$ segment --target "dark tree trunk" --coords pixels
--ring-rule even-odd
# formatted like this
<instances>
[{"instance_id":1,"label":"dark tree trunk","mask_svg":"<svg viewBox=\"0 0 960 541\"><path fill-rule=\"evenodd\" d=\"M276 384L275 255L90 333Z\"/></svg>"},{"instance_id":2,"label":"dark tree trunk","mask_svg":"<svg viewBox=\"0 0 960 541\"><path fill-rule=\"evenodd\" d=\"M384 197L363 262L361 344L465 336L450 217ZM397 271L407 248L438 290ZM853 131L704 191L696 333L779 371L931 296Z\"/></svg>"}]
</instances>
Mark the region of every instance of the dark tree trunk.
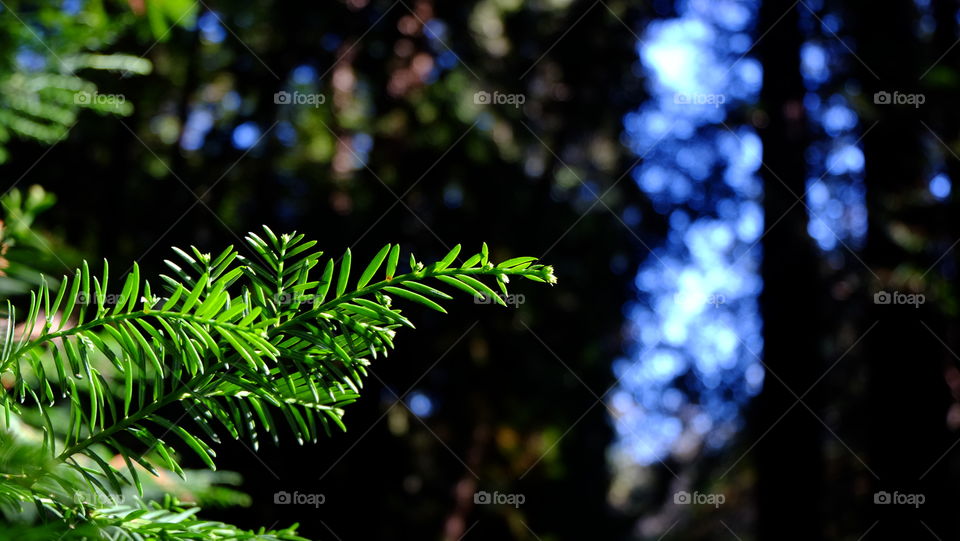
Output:
<instances>
[{"instance_id":1,"label":"dark tree trunk","mask_svg":"<svg viewBox=\"0 0 960 541\"><path fill-rule=\"evenodd\" d=\"M805 193L806 167L804 156L809 136L803 104L804 87L800 70L800 48L802 41L797 7L791 8L791 2L767 2L761 6L758 34L774 28L759 41L757 51L765 70L761 101L768 120L760 130L763 141L765 226L768 230L763 240L763 249L761 310L764 322L764 361L767 367L763 390L755 403L751 418L750 442L759 441L754 449L758 480L758 539L820 539L823 531L817 509L823 476L821 449L822 425L806 406L797 402L797 395L816 413L820 408L816 388L804 396L825 368L818 351L821 291L816 250L807 232L808 218L804 204L796 202Z\"/></svg>"},{"instance_id":2,"label":"dark tree trunk","mask_svg":"<svg viewBox=\"0 0 960 541\"><path fill-rule=\"evenodd\" d=\"M906 250L890 235L896 226L932 237L937 226L917 211L916 196L923 193L930 170L925 163L923 143L930 135L921 123L923 110L906 105L875 103L875 92L910 94L920 92L920 77L925 68L913 30L916 18L913 1L899 0L879 8L875 2L857 2L853 23L863 64L859 73L864 95L875 116L876 125L864 140L869 228L864 260L873 274L865 273L869 286L864 299L869 305L865 325L877 325L863 340L868 376L868 451L865 462L873 471L871 490L862 497L871 501L872 518L863 524L864 530L874 524L870 539L957 538L955 514L948 506L946 478L935 466L951 443L945 421L951 397L944 379L943 348L931 330L940 327L935 308L873 303L872 295L880 290L905 292L921 286L915 272L902 269L925 269L928 264L922 252ZM879 504L875 501L920 494L926 502L918 507L894 503ZM904 273L915 279L903 280Z\"/></svg>"}]
</instances>

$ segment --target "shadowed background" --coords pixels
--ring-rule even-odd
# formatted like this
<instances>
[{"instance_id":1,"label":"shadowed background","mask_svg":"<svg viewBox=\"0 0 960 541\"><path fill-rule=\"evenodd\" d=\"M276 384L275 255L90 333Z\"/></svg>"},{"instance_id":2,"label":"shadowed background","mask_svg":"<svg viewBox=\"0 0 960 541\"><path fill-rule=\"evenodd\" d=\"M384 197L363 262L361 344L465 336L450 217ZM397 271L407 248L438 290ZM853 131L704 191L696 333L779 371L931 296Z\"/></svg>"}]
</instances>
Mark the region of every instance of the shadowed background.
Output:
<instances>
[{"instance_id":1,"label":"shadowed background","mask_svg":"<svg viewBox=\"0 0 960 541\"><path fill-rule=\"evenodd\" d=\"M485 240L497 260L532 254L557 267L556 288L515 288L524 298L509 310L457 300L447 317L413 309L417 330L399 335L396 354L375 363L363 397L346 415L347 430L313 445L226 442L218 450L220 468L242 472L250 508L205 509L205 515L251 528L300 522L303 535L319 539L950 539L960 530L949 510L956 506L957 368L956 280L958 125L957 3L942 0L867 2L490 0L459 2L351 0L310 4L274 2L7 2L0 11L4 116L3 189L41 185L59 201L36 220L37 245L22 248L37 268L60 275L83 259L139 262L145 275L160 273L171 244L217 251L261 225L306 233L332 255L349 246L362 261L391 241L429 261L459 242L473 251ZM90 49L149 59L150 73L75 69L105 96L122 96L128 115L83 110L47 117L20 102L19 74L65 73L65 55ZM275 504L278 491L324 494L320 507ZM479 491L523 495L522 506L486 505L474 498ZM881 493L924 494L921 508L874 502ZM924 295L923 305L885 304L881 292ZM40 128L15 123L18 118L39 119Z\"/></svg>"}]
</instances>

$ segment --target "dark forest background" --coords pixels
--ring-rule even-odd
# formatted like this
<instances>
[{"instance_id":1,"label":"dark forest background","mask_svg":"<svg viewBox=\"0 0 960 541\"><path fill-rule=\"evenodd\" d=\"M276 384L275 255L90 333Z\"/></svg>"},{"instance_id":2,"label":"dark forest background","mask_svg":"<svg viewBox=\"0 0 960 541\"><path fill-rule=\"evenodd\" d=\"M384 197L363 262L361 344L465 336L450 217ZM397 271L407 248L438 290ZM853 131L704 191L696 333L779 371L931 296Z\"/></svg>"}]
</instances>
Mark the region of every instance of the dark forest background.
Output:
<instances>
[{"instance_id":1,"label":"dark forest background","mask_svg":"<svg viewBox=\"0 0 960 541\"><path fill-rule=\"evenodd\" d=\"M624 117L650 98L646 72L638 60L638 44L651 22L676 17L683 4L660 0L480 1L173 2L165 18L148 14L153 2L109 3L101 19L81 16L100 4L6 2L0 12L0 68L6 85L20 72L58 71L56 56L85 49L145 57L153 66L150 74L78 69L102 94L121 94L134 107L127 117L82 109L49 142L4 129L3 190L40 185L58 200L32 224L40 240L18 252L34 268L59 275L82 260L140 263L143 274L160 273L172 245L216 251L262 225L305 233L333 253L348 246L363 260L391 241L430 261L458 243L473 247L487 241L497 259L534 254L555 267L560 283L554 288L523 288L524 303L505 311L459 299L447 316L417 310L418 330L399 337L395 354L375 364L365 395L346 415L348 430L315 445L263 445L256 453L243 442L225 442L218 451L221 468L241 472L252 506L206 510L205 515L250 527L300 522L302 534L315 539L957 539L960 394L960 327L957 319L958 197L929 195L931 172L960 179L960 51L957 1L757 2L748 54L763 66L762 89L754 102L728 108L726 122L754 129L762 141L763 235L759 238L764 386L742 409L743 428L724 446L666 455L629 484L625 497L610 497L617 473L607 457L616 432L608 391L618 382L610 363L630 347L625 304L645 297L635 273L670 231L670 219L629 174L644 161L624 144ZM807 118L801 49L811 33L810 14L837 24L827 37L843 57L827 86L847 97L859 120L868 229L862 243L824 253L808 233L809 207L803 202L813 170L809 149L818 136ZM327 501L318 508L274 505L276 491L323 492ZM922 107L882 106L873 94L892 90L926 96ZM521 507L474 505L479 490L524 494ZM674 505L677 490L725 495L721 507ZM875 304L880 290L925 294L920 307ZM326 97L319 107L276 104L277 91L316 93ZM879 491L926 496L921 507L875 504ZM477 91L523 95L523 106L476 104ZM13 118L18 104L7 92L4 118Z\"/></svg>"}]
</instances>

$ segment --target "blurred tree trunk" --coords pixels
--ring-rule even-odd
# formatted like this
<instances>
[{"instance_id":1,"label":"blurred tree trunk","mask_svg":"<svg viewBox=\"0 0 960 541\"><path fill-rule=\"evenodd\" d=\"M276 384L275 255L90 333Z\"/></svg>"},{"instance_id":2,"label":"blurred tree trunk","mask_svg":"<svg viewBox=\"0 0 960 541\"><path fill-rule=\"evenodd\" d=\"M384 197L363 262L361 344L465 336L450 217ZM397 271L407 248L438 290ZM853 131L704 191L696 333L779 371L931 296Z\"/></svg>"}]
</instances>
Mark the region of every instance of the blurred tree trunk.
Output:
<instances>
[{"instance_id":1,"label":"blurred tree trunk","mask_svg":"<svg viewBox=\"0 0 960 541\"><path fill-rule=\"evenodd\" d=\"M870 538L905 539L925 538L956 539L956 522L947 506L946 476L931 470L951 444L945 420L951 399L944 379L943 347L930 331L939 327L936 309L928 304L920 307L874 303L872 295L879 290L906 292L924 287L921 277L930 263L923 253L940 227L923 205L929 168L925 160L923 143L931 136L921 123L923 110L909 105L875 103L876 92L919 93L920 76L930 63L920 58L918 41L913 30L916 19L913 1L899 0L879 8L875 2L857 1L855 17L851 19L859 47L863 95L875 114L876 125L863 142L866 161L867 204L870 224L864 258L871 271L863 272L868 284L866 326L878 323L862 342L868 367L868 447L866 463L874 472L871 490L862 497L873 501L877 492L924 495L926 503L918 508L905 505L872 505L873 517L862 525L865 529L876 523ZM920 247L910 247L902 241L904 231L920 237Z\"/></svg>"},{"instance_id":2,"label":"blurred tree trunk","mask_svg":"<svg viewBox=\"0 0 960 541\"><path fill-rule=\"evenodd\" d=\"M762 391L755 403L751 418L750 442L759 441L754 449L758 479L758 540L782 539L789 533L790 538L810 540L823 537L817 509L823 474L820 440L822 428L815 416L796 400L798 395L816 413L819 409L816 389L803 396L825 369L818 351L821 289L816 250L807 232L808 217L804 204L796 201L805 194L806 168L804 152L808 145L809 134L802 100L805 92L800 70L800 48L802 41L797 7L788 2L763 2L760 12L758 32L763 33L772 28L759 42L756 50L765 70L761 103L768 118L759 131L763 140L764 217L766 230L763 247L761 311L764 323L764 360L767 370Z\"/></svg>"}]
</instances>

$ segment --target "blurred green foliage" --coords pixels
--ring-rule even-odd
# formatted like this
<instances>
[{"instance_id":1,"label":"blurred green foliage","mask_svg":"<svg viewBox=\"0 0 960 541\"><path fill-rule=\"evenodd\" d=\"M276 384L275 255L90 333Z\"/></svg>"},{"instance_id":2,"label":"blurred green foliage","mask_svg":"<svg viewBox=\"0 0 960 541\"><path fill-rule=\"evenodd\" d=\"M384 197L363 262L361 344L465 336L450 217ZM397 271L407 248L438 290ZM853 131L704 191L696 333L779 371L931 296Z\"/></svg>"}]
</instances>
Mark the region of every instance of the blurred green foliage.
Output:
<instances>
[{"instance_id":1,"label":"blurred green foliage","mask_svg":"<svg viewBox=\"0 0 960 541\"><path fill-rule=\"evenodd\" d=\"M104 94L84 73L95 71L117 72L124 76L149 74L152 64L140 56L118 53L105 53L125 32L136 31L141 19L136 12L144 10L137 3L90 1L67 3L58 1L24 2L13 0L4 4L0 18L0 150L0 164L9 159L7 144L12 136L52 144L62 139L76 123L79 111L87 109L103 114L130 115L133 107L122 94ZM192 25L197 4L184 0L151 0L145 10L154 39L165 39L174 25Z\"/></svg>"}]
</instances>

